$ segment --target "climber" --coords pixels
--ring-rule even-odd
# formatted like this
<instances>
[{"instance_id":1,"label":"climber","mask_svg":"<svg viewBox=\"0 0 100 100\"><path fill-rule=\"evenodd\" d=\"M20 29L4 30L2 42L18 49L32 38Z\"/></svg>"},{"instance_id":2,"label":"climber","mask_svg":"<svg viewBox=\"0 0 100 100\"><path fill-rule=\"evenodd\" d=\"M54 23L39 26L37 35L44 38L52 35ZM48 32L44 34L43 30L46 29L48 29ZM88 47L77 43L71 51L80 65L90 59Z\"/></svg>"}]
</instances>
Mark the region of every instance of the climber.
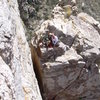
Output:
<instances>
[{"instance_id":1,"label":"climber","mask_svg":"<svg viewBox=\"0 0 100 100\"><path fill-rule=\"evenodd\" d=\"M42 38L41 42L47 49L48 51L48 48L54 47L58 47L59 46L58 42L58 38L54 33L50 33L49 30L46 30L46 31L43 37Z\"/></svg>"},{"instance_id":2,"label":"climber","mask_svg":"<svg viewBox=\"0 0 100 100\"><path fill-rule=\"evenodd\" d=\"M55 52L55 48L59 46L59 43L58 43L58 37L54 33L48 33L48 41L46 41L47 43L46 43L47 45L46 45L46 49L48 51L48 48L53 48L53 57L55 62L55 58L56 58L56 52ZM48 42L49 41L49 42ZM48 44L47 43L48 43Z\"/></svg>"},{"instance_id":3,"label":"climber","mask_svg":"<svg viewBox=\"0 0 100 100\"><path fill-rule=\"evenodd\" d=\"M47 29L46 28L45 33L44 32L41 38L41 43L43 47L44 45L47 49L50 43L51 43L49 34L49 30Z\"/></svg>"}]
</instances>

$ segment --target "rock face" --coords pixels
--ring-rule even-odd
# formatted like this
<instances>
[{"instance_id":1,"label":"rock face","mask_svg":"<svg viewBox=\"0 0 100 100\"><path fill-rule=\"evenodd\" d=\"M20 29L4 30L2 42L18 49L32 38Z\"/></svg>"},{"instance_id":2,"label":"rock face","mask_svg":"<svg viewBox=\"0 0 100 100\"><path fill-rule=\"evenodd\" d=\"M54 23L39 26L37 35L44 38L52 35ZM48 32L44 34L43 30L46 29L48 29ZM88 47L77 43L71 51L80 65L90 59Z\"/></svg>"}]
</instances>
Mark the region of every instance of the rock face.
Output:
<instances>
[{"instance_id":1,"label":"rock face","mask_svg":"<svg viewBox=\"0 0 100 100\"><path fill-rule=\"evenodd\" d=\"M43 56L41 60L43 66L44 78L44 82L45 90L46 100L99 100L100 98L100 50L100 29L99 27L100 23L99 23L92 17L85 13L80 13L76 16L71 15L69 19L65 18L64 14L58 6L53 11L53 16L55 17L50 20L45 21L41 26L40 30L37 31L38 37L40 33L44 33L44 31L46 28L51 32L55 33L55 35L57 35L59 39L59 47L51 48L47 51L46 52L45 48L41 48L42 52L43 52Z\"/></svg>"},{"instance_id":2,"label":"rock face","mask_svg":"<svg viewBox=\"0 0 100 100\"><path fill-rule=\"evenodd\" d=\"M35 75L33 69L33 68L30 51L28 44L25 37L25 32L23 26L24 25L20 18L20 16L18 8L17 0L0 0L0 100L42 100Z\"/></svg>"},{"instance_id":3,"label":"rock face","mask_svg":"<svg viewBox=\"0 0 100 100\"><path fill-rule=\"evenodd\" d=\"M39 23L41 23L41 20L43 23L43 20L50 18L52 9L54 8L52 7L55 7L60 0L18 0L19 4L20 12L21 12L21 16L24 21L27 27L28 25L29 29L36 29ZM87 0L89 1L85 0L73 0L72 1L76 1L76 3L79 9L79 11L83 11L89 14L95 18L96 20L100 21L100 17L99 19L100 13L100 5L99 7L100 3L100 0ZM63 1L65 5L71 4L71 1L71 0L61 0Z\"/></svg>"},{"instance_id":4,"label":"rock face","mask_svg":"<svg viewBox=\"0 0 100 100\"><path fill-rule=\"evenodd\" d=\"M89 14L93 17L100 22L100 16L99 18L100 14L100 9L99 11L100 7L99 4L100 6L100 0L94 0L96 1L92 0L87 0L89 1L85 0L77 0L78 6L80 9L78 10L82 11L82 10L87 13Z\"/></svg>"}]
</instances>

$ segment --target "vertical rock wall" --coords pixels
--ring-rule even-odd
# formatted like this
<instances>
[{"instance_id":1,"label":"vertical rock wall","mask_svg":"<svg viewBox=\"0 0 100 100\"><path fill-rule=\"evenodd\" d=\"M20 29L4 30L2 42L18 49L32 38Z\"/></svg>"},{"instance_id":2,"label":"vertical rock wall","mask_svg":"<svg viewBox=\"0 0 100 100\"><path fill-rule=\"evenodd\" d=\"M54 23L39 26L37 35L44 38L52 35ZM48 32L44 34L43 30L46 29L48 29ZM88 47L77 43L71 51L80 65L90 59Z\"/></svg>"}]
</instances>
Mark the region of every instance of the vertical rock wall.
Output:
<instances>
[{"instance_id":1,"label":"vertical rock wall","mask_svg":"<svg viewBox=\"0 0 100 100\"><path fill-rule=\"evenodd\" d=\"M76 16L71 15L69 19L68 20L65 16L65 12L64 11L62 15L62 11L60 7L56 6L53 11L54 18L53 18L42 23L40 30L37 31L38 36L42 34L45 34L44 30L47 28L50 32L52 32L58 37L59 41L59 47L50 48L49 47L47 52L43 46L41 49L43 53L43 56L41 60L44 75L43 80L44 78L44 88L46 96L46 100L100 100L100 27L99 29L100 23L97 21L92 17L85 13L80 13Z\"/></svg>"},{"instance_id":2,"label":"vertical rock wall","mask_svg":"<svg viewBox=\"0 0 100 100\"><path fill-rule=\"evenodd\" d=\"M25 32L23 26L23 22L21 21L19 12L18 7L17 0L0 0L0 100L42 100L35 75L33 69L31 58L30 50L27 42L25 36Z\"/></svg>"}]
</instances>

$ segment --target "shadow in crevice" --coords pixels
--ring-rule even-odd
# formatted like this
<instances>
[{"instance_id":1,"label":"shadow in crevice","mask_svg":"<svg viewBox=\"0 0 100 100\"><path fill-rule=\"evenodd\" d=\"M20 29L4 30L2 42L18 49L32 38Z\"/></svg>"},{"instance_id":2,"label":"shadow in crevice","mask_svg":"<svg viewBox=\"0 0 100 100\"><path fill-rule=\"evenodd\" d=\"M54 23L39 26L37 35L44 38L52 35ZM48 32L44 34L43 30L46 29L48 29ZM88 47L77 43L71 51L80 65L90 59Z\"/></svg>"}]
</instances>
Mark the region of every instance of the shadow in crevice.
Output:
<instances>
[{"instance_id":1,"label":"shadow in crevice","mask_svg":"<svg viewBox=\"0 0 100 100\"><path fill-rule=\"evenodd\" d=\"M37 52L36 48L37 50L37 48L31 44L30 43L31 55L31 56L33 64L33 68L37 79L38 83L40 89L41 95L43 99L44 100L44 94L43 96L44 91L43 82L43 75L40 62Z\"/></svg>"},{"instance_id":2,"label":"shadow in crevice","mask_svg":"<svg viewBox=\"0 0 100 100\"><path fill-rule=\"evenodd\" d=\"M98 32L100 35L100 30L98 26L96 25L92 25Z\"/></svg>"},{"instance_id":3,"label":"shadow in crevice","mask_svg":"<svg viewBox=\"0 0 100 100\"><path fill-rule=\"evenodd\" d=\"M54 48L53 48L49 50L44 53L43 52L43 56L41 60L42 63L55 61L56 58L63 55L65 52L62 48L58 47Z\"/></svg>"}]
</instances>

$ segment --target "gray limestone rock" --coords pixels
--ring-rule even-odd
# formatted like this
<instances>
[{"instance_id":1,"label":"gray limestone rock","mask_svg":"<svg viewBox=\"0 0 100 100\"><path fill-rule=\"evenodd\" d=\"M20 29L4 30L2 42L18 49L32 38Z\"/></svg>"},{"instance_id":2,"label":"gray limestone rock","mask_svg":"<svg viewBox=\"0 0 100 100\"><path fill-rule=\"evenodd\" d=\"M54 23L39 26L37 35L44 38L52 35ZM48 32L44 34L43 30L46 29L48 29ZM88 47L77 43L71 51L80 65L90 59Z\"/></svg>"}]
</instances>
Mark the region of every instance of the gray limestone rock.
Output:
<instances>
[{"instance_id":1,"label":"gray limestone rock","mask_svg":"<svg viewBox=\"0 0 100 100\"><path fill-rule=\"evenodd\" d=\"M42 100L39 89L38 85L33 68L29 46L26 40L24 27L23 24L22 20L21 20L18 7L17 0L0 0L0 100Z\"/></svg>"},{"instance_id":2,"label":"gray limestone rock","mask_svg":"<svg viewBox=\"0 0 100 100\"><path fill-rule=\"evenodd\" d=\"M39 36L39 33L41 33L41 35L46 28L51 32L58 36L60 46L55 49L59 51L54 51L57 52L55 53L54 52L53 48L48 50L47 53L45 50L43 53L43 59L42 57L41 62L43 65L44 78L44 82L46 89L46 94L47 98L51 98L50 100L54 99L55 100L61 100L66 98L69 100L77 100L83 98L85 98L82 100L99 100L100 90L100 79L99 81L100 75L100 69L99 71L100 64L100 60L99 62L100 56L100 34L98 30L95 26L95 25L99 25L99 22L97 21L92 17L85 13L81 13L76 16L71 15L69 19L65 19L63 14L61 16L59 12L57 16L57 14L54 14L54 18L50 20L45 21L41 26L41 28L36 32ZM55 55L58 52L57 56L56 56L55 60L53 59L54 53ZM64 49L63 50L63 52L60 51L60 48ZM51 82L49 82L45 81L47 80L50 79L49 81L51 80ZM49 54L49 58L48 56ZM94 85L95 83L95 87ZM95 94L94 92L95 90Z\"/></svg>"}]
</instances>

